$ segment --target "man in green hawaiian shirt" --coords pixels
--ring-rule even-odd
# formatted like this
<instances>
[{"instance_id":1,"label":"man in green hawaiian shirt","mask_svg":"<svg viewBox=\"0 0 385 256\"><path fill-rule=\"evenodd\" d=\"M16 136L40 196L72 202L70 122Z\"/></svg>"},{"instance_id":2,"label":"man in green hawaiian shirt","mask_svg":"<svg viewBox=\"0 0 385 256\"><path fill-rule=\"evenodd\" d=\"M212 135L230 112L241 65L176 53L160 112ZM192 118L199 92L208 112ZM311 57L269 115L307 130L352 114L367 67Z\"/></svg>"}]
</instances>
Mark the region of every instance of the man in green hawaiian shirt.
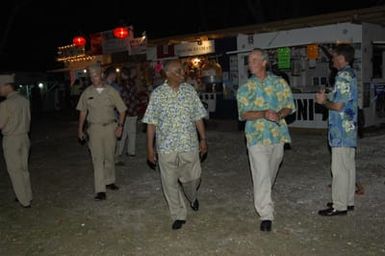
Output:
<instances>
[{"instance_id":1,"label":"man in green hawaiian shirt","mask_svg":"<svg viewBox=\"0 0 385 256\"><path fill-rule=\"evenodd\" d=\"M182 67L180 61L175 60L165 64L165 69L167 80L153 91L145 114L142 122L147 124L147 155L148 161L154 164L158 160L160 169L163 190L173 221L172 229L180 229L186 221L187 210L184 202L183 191L190 203L191 208L196 212L199 208L199 203L197 199L197 190L200 183L201 168L199 154L204 155L207 151L207 147L205 131L203 120L207 113L200 100L196 92L192 86L184 82L184 76ZM154 138L156 134L156 147L158 155L157 159L154 147ZM198 143L197 130L198 130L200 140Z\"/></svg>"},{"instance_id":2,"label":"man in green hawaiian shirt","mask_svg":"<svg viewBox=\"0 0 385 256\"><path fill-rule=\"evenodd\" d=\"M246 137L254 189L254 202L255 208L261 219L261 223L260 227L261 231L271 231L273 216L273 202L271 198L271 189L276 177L280 163L282 162L284 149L284 143L290 143L290 138L287 126L284 118L295 110L294 100L289 86L284 79L266 71L268 63L268 55L264 50L256 49L249 54L248 61L249 69L252 75L247 82L238 89L237 96L239 119L246 120L245 133Z\"/></svg>"},{"instance_id":3,"label":"man in green hawaiian shirt","mask_svg":"<svg viewBox=\"0 0 385 256\"><path fill-rule=\"evenodd\" d=\"M346 215L348 210L354 210L355 180L356 176L355 157L355 149L357 145L357 126L358 104L357 79L354 70L350 65L354 59L354 49L351 45L341 44L336 47L333 56L333 65L338 70L333 91L327 96L324 90L316 94L316 102L323 105L329 110L328 131L328 138L332 153L332 164L331 168L333 176L332 189L332 202L327 204L328 208L317 212L322 216Z\"/></svg>"}]
</instances>

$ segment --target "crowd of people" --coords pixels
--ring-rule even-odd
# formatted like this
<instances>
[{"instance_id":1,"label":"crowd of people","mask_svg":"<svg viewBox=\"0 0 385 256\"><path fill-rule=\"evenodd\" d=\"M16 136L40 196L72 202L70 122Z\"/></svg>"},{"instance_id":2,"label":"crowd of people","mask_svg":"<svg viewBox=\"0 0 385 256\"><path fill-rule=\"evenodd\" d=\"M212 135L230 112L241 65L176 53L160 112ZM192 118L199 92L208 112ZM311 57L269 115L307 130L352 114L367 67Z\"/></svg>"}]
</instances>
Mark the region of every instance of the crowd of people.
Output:
<instances>
[{"instance_id":1,"label":"crowd of people","mask_svg":"<svg viewBox=\"0 0 385 256\"><path fill-rule=\"evenodd\" d=\"M202 170L200 160L208 151L206 132L203 120L207 113L193 86L185 82L183 66L179 60L172 60L164 65L165 81L153 90L142 120L147 126L147 159L150 164L159 166L163 192L167 202L172 220L172 229L180 229L186 223L187 215L186 198L192 210L199 211L198 190L200 186ZM284 155L284 144L292 142L285 118L296 111L292 93L285 79L268 71L269 59L268 53L261 49L255 49L249 54L248 63L251 76L245 84L240 86L237 93L239 119L246 121L245 131L253 188L254 206L261 219L260 230L266 232L271 231L274 218L274 207L271 191ZM129 69L121 69L121 78L118 83L115 69L109 68L103 71L100 65L94 65L87 68L92 84L83 91L77 101L76 108L79 112L78 138L82 141L88 141L94 170L94 187L96 200L107 200L107 190L119 190L115 176L115 166L122 164L121 157L126 154L133 158L136 154L135 143L137 120L143 114L144 108L139 108L142 92L135 84L135 80ZM329 110L329 129L328 138L331 149L332 191L332 200L326 204L326 208L319 211L319 215L324 216L346 215L348 211L354 210L355 178L355 149L357 145L357 79L351 65L354 59L354 51L353 46L342 44L335 48L333 56L334 67L338 69L333 90L327 95L323 90L315 95L316 102ZM16 92L16 87L11 78L0 85L0 95L7 98L0 105L0 128L3 134L3 146L7 167L17 199L23 207L31 207L32 195L28 169L29 133L30 114L28 101Z\"/></svg>"}]
</instances>

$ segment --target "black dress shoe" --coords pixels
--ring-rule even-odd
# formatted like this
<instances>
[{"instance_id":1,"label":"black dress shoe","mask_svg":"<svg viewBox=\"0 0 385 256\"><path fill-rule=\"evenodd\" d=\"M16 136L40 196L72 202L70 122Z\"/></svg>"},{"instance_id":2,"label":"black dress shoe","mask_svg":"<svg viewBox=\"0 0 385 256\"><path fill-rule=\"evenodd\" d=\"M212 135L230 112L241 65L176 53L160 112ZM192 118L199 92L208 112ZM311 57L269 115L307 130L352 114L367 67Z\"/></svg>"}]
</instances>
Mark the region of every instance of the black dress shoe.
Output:
<instances>
[{"instance_id":1,"label":"black dress shoe","mask_svg":"<svg viewBox=\"0 0 385 256\"><path fill-rule=\"evenodd\" d=\"M266 232L266 231L269 232L271 231L272 221L270 220L263 220L260 225L260 230Z\"/></svg>"},{"instance_id":2,"label":"black dress shoe","mask_svg":"<svg viewBox=\"0 0 385 256\"><path fill-rule=\"evenodd\" d=\"M125 166L125 163L123 161L119 161L114 164L117 166Z\"/></svg>"},{"instance_id":3,"label":"black dress shoe","mask_svg":"<svg viewBox=\"0 0 385 256\"><path fill-rule=\"evenodd\" d=\"M322 216L330 216L345 215L347 214L347 210L343 211L339 211L334 209L335 208L329 208L322 210L318 211L318 214Z\"/></svg>"},{"instance_id":4,"label":"black dress shoe","mask_svg":"<svg viewBox=\"0 0 385 256\"><path fill-rule=\"evenodd\" d=\"M119 190L119 188L116 184L112 183L113 184L106 185L106 188L112 190Z\"/></svg>"},{"instance_id":5,"label":"black dress shoe","mask_svg":"<svg viewBox=\"0 0 385 256\"><path fill-rule=\"evenodd\" d=\"M173 224L172 225L172 229L175 230L179 229L183 226L182 225L186 223L186 221L184 220L175 220Z\"/></svg>"},{"instance_id":6,"label":"black dress shoe","mask_svg":"<svg viewBox=\"0 0 385 256\"><path fill-rule=\"evenodd\" d=\"M198 211L199 209L199 203L198 199L194 199L196 200L190 204L191 207L193 211Z\"/></svg>"},{"instance_id":7,"label":"black dress shoe","mask_svg":"<svg viewBox=\"0 0 385 256\"><path fill-rule=\"evenodd\" d=\"M347 210L350 211L354 211L355 207L356 206L351 205L353 206L347 206Z\"/></svg>"},{"instance_id":8,"label":"black dress shoe","mask_svg":"<svg viewBox=\"0 0 385 256\"><path fill-rule=\"evenodd\" d=\"M355 205L350 205L352 206L347 206L347 210L349 211L353 211L355 207L353 206ZM333 203L332 202L328 202L327 205L327 207L332 208L333 207Z\"/></svg>"},{"instance_id":9,"label":"black dress shoe","mask_svg":"<svg viewBox=\"0 0 385 256\"><path fill-rule=\"evenodd\" d=\"M95 200L99 201L100 200L106 200L106 193L104 192L100 192L96 194L95 199Z\"/></svg>"}]
</instances>

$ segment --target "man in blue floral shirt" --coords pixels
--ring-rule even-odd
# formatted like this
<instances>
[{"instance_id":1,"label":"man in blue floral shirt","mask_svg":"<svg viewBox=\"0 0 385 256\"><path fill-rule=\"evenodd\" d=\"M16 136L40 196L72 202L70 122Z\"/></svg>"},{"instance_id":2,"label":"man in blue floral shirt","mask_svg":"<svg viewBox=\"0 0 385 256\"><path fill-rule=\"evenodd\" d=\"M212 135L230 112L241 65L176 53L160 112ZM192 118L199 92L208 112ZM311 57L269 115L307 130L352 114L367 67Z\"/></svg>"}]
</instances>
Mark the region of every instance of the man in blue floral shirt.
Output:
<instances>
[{"instance_id":1,"label":"man in blue floral shirt","mask_svg":"<svg viewBox=\"0 0 385 256\"><path fill-rule=\"evenodd\" d=\"M237 96L239 119L246 120L245 133L247 144L254 188L254 202L255 208L261 219L261 223L260 227L261 231L271 231L273 216L273 202L271 198L271 189L276 177L280 163L282 162L284 149L284 143L290 143L290 138L287 125L284 118L295 110L294 100L289 86L283 78L272 74L266 71L268 63L268 56L266 52L260 49L255 49L250 54L248 58L249 69L252 76L247 82L238 89Z\"/></svg>"},{"instance_id":2,"label":"man in blue floral shirt","mask_svg":"<svg viewBox=\"0 0 385 256\"><path fill-rule=\"evenodd\" d=\"M149 103L142 122L147 123L147 157L149 162L155 164L157 160L156 154L154 148L154 137L156 134L156 143L163 190L165 197L167 201L173 222L172 229L180 229L186 221L187 210L184 202L183 191L190 203L191 208L196 212L199 208L199 203L197 199L197 192L200 182L201 168L199 154L204 155L207 151L207 147L205 131L203 120L207 113L200 100L196 92L192 86L184 82L184 74L180 61L175 60L165 64L166 81L152 92ZM199 134L199 142L197 135L197 129Z\"/></svg>"},{"instance_id":3,"label":"man in blue floral shirt","mask_svg":"<svg viewBox=\"0 0 385 256\"><path fill-rule=\"evenodd\" d=\"M329 125L328 138L332 153L332 161L331 168L333 176L332 189L332 203L328 203L328 208L319 211L319 215L324 216L346 215L348 210L354 210L355 180L356 175L355 158L355 149L357 145L357 116L358 112L357 79L354 71L350 65L354 59L354 49L351 45L341 44L336 47L333 56L333 65L338 70L333 91L327 96L324 90L316 94L316 102L325 106L329 111Z\"/></svg>"}]
</instances>

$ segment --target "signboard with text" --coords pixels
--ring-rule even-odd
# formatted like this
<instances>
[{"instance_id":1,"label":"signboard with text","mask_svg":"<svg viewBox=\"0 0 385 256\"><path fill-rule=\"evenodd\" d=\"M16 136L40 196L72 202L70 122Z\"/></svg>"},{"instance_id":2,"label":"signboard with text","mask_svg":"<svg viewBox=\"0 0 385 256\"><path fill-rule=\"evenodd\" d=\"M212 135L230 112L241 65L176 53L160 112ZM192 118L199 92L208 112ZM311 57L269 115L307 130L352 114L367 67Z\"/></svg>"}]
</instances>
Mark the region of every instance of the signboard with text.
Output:
<instances>
[{"instance_id":1,"label":"signboard with text","mask_svg":"<svg viewBox=\"0 0 385 256\"><path fill-rule=\"evenodd\" d=\"M328 120L328 110L322 106L316 103L314 99L315 97L315 93L300 93L296 94L293 94L296 107L296 112L287 119L292 119L289 123L289 127L302 128L309 128L326 129Z\"/></svg>"},{"instance_id":2,"label":"signboard with text","mask_svg":"<svg viewBox=\"0 0 385 256\"><path fill-rule=\"evenodd\" d=\"M175 46L175 55L182 57L192 56L201 55L207 54L216 52L215 51L215 45L214 40L209 40L205 41L196 42L184 43L176 45Z\"/></svg>"},{"instance_id":3,"label":"signboard with text","mask_svg":"<svg viewBox=\"0 0 385 256\"><path fill-rule=\"evenodd\" d=\"M142 37L138 37L140 38L134 38L130 40L131 54L133 55L146 54L147 44L147 39Z\"/></svg>"}]
</instances>

